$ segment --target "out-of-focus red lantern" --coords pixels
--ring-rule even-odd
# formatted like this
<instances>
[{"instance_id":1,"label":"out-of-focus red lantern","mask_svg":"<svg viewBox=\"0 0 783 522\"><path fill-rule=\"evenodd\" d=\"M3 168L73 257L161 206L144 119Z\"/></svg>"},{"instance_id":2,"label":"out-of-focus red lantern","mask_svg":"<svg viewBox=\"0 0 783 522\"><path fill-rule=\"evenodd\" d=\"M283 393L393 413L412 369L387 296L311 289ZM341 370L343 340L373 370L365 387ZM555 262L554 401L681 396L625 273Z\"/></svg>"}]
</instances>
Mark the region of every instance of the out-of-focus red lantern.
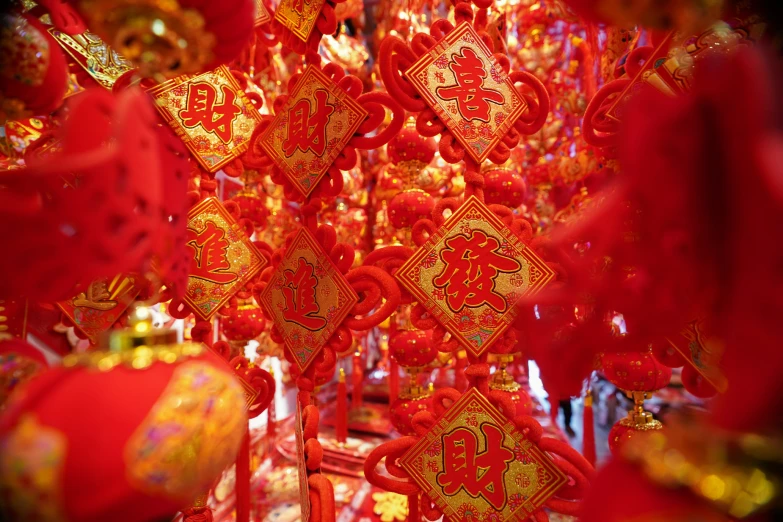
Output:
<instances>
[{"instance_id":1,"label":"out-of-focus red lantern","mask_svg":"<svg viewBox=\"0 0 783 522\"><path fill-rule=\"evenodd\" d=\"M640 433L659 430L663 427L661 423L653 418L652 414L644 410L643 401L649 398L653 392L668 385L672 374L671 369L654 358L651 349L645 352L609 353L602 355L602 366L604 374L609 381L622 390L634 401L634 406L627 416L616 423L609 435L609 448L615 455L624 443Z\"/></svg>"},{"instance_id":2,"label":"out-of-focus red lantern","mask_svg":"<svg viewBox=\"0 0 783 522\"><path fill-rule=\"evenodd\" d=\"M26 116L47 114L59 107L67 90L68 82L68 70L65 58L60 48L41 22L29 15L8 13L0 18L0 98L0 124Z\"/></svg>"},{"instance_id":3,"label":"out-of-focus red lantern","mask_svg":"<svg viewBox=\"0 0 783 522\"><path fill-rule=\"evenodd\" d=\"M156 330L148 319L141 330L136 327L143 322L134 322L132 329L116 331L109 342L111 350L68 355L61 365L32 378L10 401L0 423L0 485L11 520L76 520L84 522L156 520L169 519L210 488L225 467L235 459L247 422L244 391L226 362L200 344L177 344L174 330Z\"/></svg>"},{"instance_id":4,"label":"out-of-focus red lantern","mask_svg":"<svg viewBox=\"0 0 783 522\"><path fill-rule=\"evenodd\" d=\"M415 432L411 425L412 418L418 412L431 409L431 397L427 394L421 393L414 396L403 394L393 402L390 408L390 420L392 424L399 433L403 435L415 435Z\"/></svg>"},{"instance_id":5,"label":"out-of-focus red lantern","mask_svg":"<svg viewBox=\"0 0 783 522\"><path fill-rule=\"evenodd\" d=\"M406 127L393 137L387 146L387 149L390 160L395 164L400 164L404 162L416 161L426 165L430 163L434 157L436 150L436 144L434 138L426 138L420 135L414 128Z\"/></svg>"},{"instance_id":6,"label":"out-of-focus red lantern","mask_svg":"<svg viewBox=\"0 0 783 522\"><path fill-rule=\"evenodd\" d=\"M434 198L429 194L419 189L409 189L394 196L388 206L388 215L391 223L396 229L411 227L420 219L430 218L435 204Z\"/></svg>"},{"instance_id":7,"label":"out-of-focus red lantern","mask_svg":"<svg viewBox=\"0 0 783 522\"><path fill-rule=\"evenodd\" d=\"M246 187L231 199L239 205L242 218L250 219L256 229L263 230L266 226L269 213L264 200L256 193L252 190Z\"/></svg>"},{"instance_id":8,"label":"out-of-focus red lantern","mask_svg":"<svg viewBox=\"0 0 783 522\"><path fill-rule=\"evenodd\" d=\"M231 356L232 358L238 355L243 355L242 351L249 341L256 339L265 330L266 322L262 311L258 305L251 299L242 302L235 308L230 308L227 316L221 318L221 326L222 332L231 346Z\"/></svg>"},{"instance_id":9,"label":"out-of-focus red lantern","mask_svg":"<svg viewBox=\"0 0 783 522\"><path fill-rule=\"evenodd\" d=\"M526 194L526 184L519 173L507 167L494 167L484 171L484 180L485 184L484 189L485 202L488 204L500 204L512 208L517 208L523 204Z\"/></svg>"}]
</instances>

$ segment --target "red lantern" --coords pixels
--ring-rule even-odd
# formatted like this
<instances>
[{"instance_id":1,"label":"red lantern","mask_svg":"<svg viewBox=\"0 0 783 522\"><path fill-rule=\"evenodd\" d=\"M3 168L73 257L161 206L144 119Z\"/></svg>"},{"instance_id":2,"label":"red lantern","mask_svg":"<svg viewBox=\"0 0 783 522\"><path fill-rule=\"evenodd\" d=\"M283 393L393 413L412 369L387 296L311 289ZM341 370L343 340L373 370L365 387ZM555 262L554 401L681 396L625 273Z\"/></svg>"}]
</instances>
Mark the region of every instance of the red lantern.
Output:
<instances>
[{"instance_id":1,"label":"red lantern","mask_svg":"<svg viewBox=\"0 0 783 522\"><path fill-rule=\"evenodd\" d=\"M418 412L431 409L431 397L428 395L422 395L414 397L403 395L394 401L390 408L390 419L392 424L399 433L403 435L414 435L415 432L411 425L412 418Z\"/></svg>"},{"instance_id":2,"label":"red lantern","mask_svg":"<svg viewBox=\"0 0 783 522\"><path fill-rule=\"evenodd\" d=\"M652 392L667 386L671 378L672 372L670 368L662 364L655 359L650 351L642 353L635 352L619 353L611 353L603 354L602 359L603 370L607 379L621 389L627 392L631 391Z\"/></svg>"},{"instance_id":3,"label":"red lantern","mask_svg":"<svg viewBox=\"0 0 783 522\"><path fill-rule=\"evenodd\" d=\"M416 161L426 165L430 163L434 157L436 150L436 144L433 138L425 138L418 132L414 128L406 127L393 137L387 146L389 158L394 164L400 164L404 162Z\"/></svg>"},{"instance_id":4,"label":"red lantern","mask_svg":"<svg viewBox=\"0 0 783 522\"><path fill-rule=\"evenodd\" d=\"M526 185L520 174L509 168L503 167L495 167L484 172L484 190L485 202L488 204L500 204L512 208L517 208L523 204L526 194Z\"/></svg>"},{"instance_id":5,"label":"red lantern","mask_svg":"<svg viewBox=\"0 0 783 522\"><path fill-rule=\"evenodd\" d=\"M411 189L400 193L393 197L388 206L388 215L391 223L396 229L411 227L420 219L430 218L435 204L435 200L430 194L418 189Z\"/></svg>"},{"instance_id":6,"label":"red lantern","mask_svg":"<svg viewBox=\"0 0 783 522\"><path fill-rule=\"evenodd\" d=\"M0 124L4 124L6 120L20 119L26 115L50 113L60 106L67 89L68 79L68 72L65 58L60 48L40 21L29 15L7 14L0 28L0 88Z\"/></svg>"},{"instance_id":7,"label":"red lantern","mask_svg":"<svg viewBox=\"0 0 783 522\"><path fill-rule=\"evenodd\" d=\"M389 342L389 353L397 362L401 367L421 367L429 365L437 357L438 353L435 347L431 341L431 332L419 330L400 330L393 334Z\"/></svg>"},{"instance_id":8,"label":"red lantern","mask_svg":"<svg viewBox=\"0 0 783 522\"><path fill-rule=\"evenodd\" d=\"M199 344L176 344L176 332L152 329L149 321L145 330L122 330L110 340L113 350L66 356L61 367L53 368L32 379L8 406L0 423L0 479L14 520L63 520L128 522L169 518L213 485L225 467L235 459L246 426L245 395L232 370L218 356Z\"/></svg>"}]
</instances>

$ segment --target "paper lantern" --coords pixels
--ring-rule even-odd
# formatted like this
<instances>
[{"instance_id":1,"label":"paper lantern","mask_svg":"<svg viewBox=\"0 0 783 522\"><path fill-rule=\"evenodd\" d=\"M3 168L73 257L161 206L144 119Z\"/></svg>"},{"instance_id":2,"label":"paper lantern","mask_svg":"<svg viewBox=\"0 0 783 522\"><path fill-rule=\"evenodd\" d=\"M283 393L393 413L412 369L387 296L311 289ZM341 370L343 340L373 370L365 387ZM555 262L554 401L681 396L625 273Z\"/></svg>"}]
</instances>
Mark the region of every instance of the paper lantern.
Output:
<instances>
[{"instance_id":1,"label":"paper lantern","mask_svg":"<svg viewBox=\"0 0 783 522\"><path fill-rule=\"evenodd\" d=\"M8 408L0 425L0 487L10 500L11 520L78 520L83 522L156 520L170 517L208 489L235 457L247 423L244 394L232 371L218 356L199 344L176 344L176 331L152 329L150 320L138 320L130 330L119 331L110 339L110 350L66 356L61 367L53 368L30 381Z\"/></svg>"}]
</instances>

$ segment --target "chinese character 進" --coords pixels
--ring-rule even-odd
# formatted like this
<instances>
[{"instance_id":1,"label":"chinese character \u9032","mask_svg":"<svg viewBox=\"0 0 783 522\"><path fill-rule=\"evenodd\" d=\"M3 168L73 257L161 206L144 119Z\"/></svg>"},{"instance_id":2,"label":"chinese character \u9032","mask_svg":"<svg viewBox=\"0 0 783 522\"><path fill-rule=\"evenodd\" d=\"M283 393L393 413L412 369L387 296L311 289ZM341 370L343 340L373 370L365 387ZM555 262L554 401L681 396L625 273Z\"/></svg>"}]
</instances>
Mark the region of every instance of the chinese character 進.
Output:
<instances>
[{"instance_id":1,"label":"chinese character \u9032","mask_svg":"<svg viewBox=\"0 0 783 522\"><path fill-rule=\"evenodd\" d=\"M464 427L458 427L443 436L443 471L437 475L436 481L443 489L444 495L453 496L462 488L473 498L481 496L498 510L502 510L506 501L504 477L510 463L514 458L513 452L502 445L504 434L498 427L485 422L481 427L485 442L485 451L478 454L478 440L476 434Z\"/></svg>"},{"instance_id":2,"label":"chinese character \u9032","mask_svg":"<svg viewBox=\"0 0 783 522\"><path fill-rule=\"evenodd\" d=\"M91 283L86 292L78 294L73 300L73 306L77 307L81 307L104 311L110 310L114 308L118 305L117 301L112 299L110 293L107 289L107 283L103 280L99 280Z\"/></svg>"},{"instance_id":3,"label":"chinese character \u9032","mask_svg":"<svg viewBox=\"0 0 783 522\"><path fill-rule=\"evenodd\" d=\"M482 230L473 230L470 237L460 234L445 240L446 249L442 250L440 256L446 267L433 279L434 287L445 288L447 296L446 301L451 310L458 313L464 306L475 307L487 304L498 312L505 312L507 305L505 299L495 291L495 279L500 272L512 273L521 269L521 265L517 260L501 255L498 251L500 244L496 238L488 236Z\"/></svg>"},{"instance_id":4,"label":"chinese character \u9032","mask_svg":"<svg viewBox=\"0 0 783 522\"><path fill-rule=\"evenodd\" d=\"M309 149L318 156L322 156L326 148L326 126L329 122L329 118L335 109L333 105L327 104L328 92L324 89L317 89L313 94L315 101L315 110L311 113L311 100L307 98L301 99L288 110L288 135L282 146L284 154L290 157L298 148L305 153Z\"/></svg>"},{"instance_id":5,"label":"chinese character \u9032","mask_svg":"<svg viewBox=\"0 0 783 522\"><path fill-rule=\"evenodd\" d=\"M315 300L315 291L318 281L313 274L313 266L303 258L299 258L296 272L289 270L284 271L285 282L282 291L285 301L286 307L283 311L283 317L288 321L293 322L309 330L319 330L326 325L326 320L316 315L319 311L319 307Z\"/></svg>"},{"instance_id":6,"label":"chinese character \u9032","mask_svg":"<svg viewBox=\"0 0 783 522\"><path fill-rule=\"evenodd\" d=\"M436 88L436 95L445 100L456 100L458 109L462 117L467 120L477 119L484 122L490 122L490 103L501 105L506 101L500 92L483 87L483 80L488 76L484 68L484 64L473 49L465 47L461 51L461 55L453 54L449 67L454 74L457 85Z\"/></svg>"},{"instance_id":7,"label":"chinese character \u9032","mask_svg":"<svg viewBox=\"0 0 783 522\"><path fill-rule=\"evenodd\" d=\"M191 264L190 276L204 279L219 284L225 284L237 280L237 274L225 271L231 268L227 256L227 251L229 243L225 238L225 231L217 227L213 221L207 221L204 230L200 232L187 228L188 244L194 251L194 258Z\"/></svg>"},{"instance_id":8,"label":"chinese character \u9032","mask_svg":"<svg viewBox=\"0 0 783 522\"><path fill-rule=\"evenodd\" d=\"M182 125L188 128L193 128L200 125L208 132L213 132L223 143L230 143L233 134L232 123L241 110L235 103L236 94L228 85L221 85L224 101L220 104L216 104L217 91L214 86L205 82L189 83L187 98L187 108L180 111L179 115L182 120Z\"/></svg>"}]
</instances>

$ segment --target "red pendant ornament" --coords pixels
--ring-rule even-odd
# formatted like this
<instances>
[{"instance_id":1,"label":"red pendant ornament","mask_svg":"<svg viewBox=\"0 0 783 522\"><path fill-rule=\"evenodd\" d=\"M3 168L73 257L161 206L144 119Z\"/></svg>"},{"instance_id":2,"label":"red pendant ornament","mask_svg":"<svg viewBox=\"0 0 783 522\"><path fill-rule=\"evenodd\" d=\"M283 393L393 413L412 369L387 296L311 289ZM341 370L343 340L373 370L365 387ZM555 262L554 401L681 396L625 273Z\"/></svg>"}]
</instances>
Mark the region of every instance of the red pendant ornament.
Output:
<instances>
[{"instance_id":1,"label":"red pendant ornament","mask_svg":"<svg viewBox=\"0 0 783 522\"><path fill-rule=\"evenodd\" d=\"M519 144L520 134L531 134L542 127L549 110L549 98L543 83L526 72L511 72L507 56L494 52L489 36L476 30L473 24L473 11L469 4L461 2L455 12L456 28L446 19L435 20L430 29L430 34L416 33L409 44L395 36L386 36L379 50L379 61L382 79L389 93L407 110L417 114L416 128L425 137L441 135L439 147L442 158L451 164L468 159L468 171L478 172L480 164L486 159L499 164L508 160L511 150ZM515 88L519 82L532 91L532 95Z\"/></svg>"},{"instance_id":2,"label":"red pendant ornament","mask_svg":"<svg viewBox=\"0 0 783 522\"><path fill-rule=\"evenodd\" d=\"M654 347L653 352L656 359L665 365L674 368L683 366L682 379L683 385L689 392L698 397L707 398L726 391L728 384L721 367L721 363L723 348L718 339L712 338L707 334L708 322L703 320L693 320L687 324L679 334L666 339L665 344Z\"/></svg>"},{"instance_id":3,"label":"red pendant ornament","mask_svg":"<svg viewBox=\"0 0 783 522\"><path fill-rule=\"evenodd\" d=\"M297 83L282 109L260 139L261 145L268 156L274 160L275 164L286 176L289 182L305 197L311 194L329 168L351 139L368 114L360 104L316 67L308 67Z\"/></svg>"},{"instance_id":4,"label":"red pendant ornament","mask_svg":"<svg viewBox=\"0 0 783 522\"><path fill-rule=\"evenodd\" d=\"M437 47L421 57L405 72L405 76L417 92L475 162L479 164L485 160L528 107L510 79L470 23L466 21L460 24L440 41Z\"/></svg>"},{"instance_id":5,"label":"red pendant ornament","mask_svg":"<svg viewBox=\"0 0 783 522\"><path fill-rule=\"evenodd\" d=\"M346 0L282 0L276 8L272 25L272 29L283 44L295 53L303 55L309 51L317 51L323 34L333 34L337 28L337 19L335 13L335 7Z\"/></svg>"},{"instance_id":6,"label":"red pendant ornament","mask_svg":"<svg viewBox=\"0 0 783 522\"><path fill-rule=\"evenodd\" d=\"M396 279L470 354L477 356L485 352L506 330L516 317L517 311L514 305L520 298L534 294L554 279L555 273L533 250L525 245L499 218L474 196L468 199L396 272Z\"/></svg>"},{"instance_id":7,"label":"red pendant ornament","mask_svg":"<svg viewBox=\"0 0 783 522\"><path fill-rule=\"evenodd\" d=\"M422 411L415 414L411 422L416 436L406 436L383 444L371 452L365 463L365 475L370 483L383 489L408 496L408 521L419 520L419 510L426 520L436 520L442 516L453 522L476 520L521 521L533 518L538 521L547 521L548 517L542 508L566 514L576 514L584 490L593 472L592 466L576 451L561 441L542 437L543 428L530 416L515 416L515 408L508 398L493 392L486 397L474 386L462 395L456 389L446 388L437 391L432 400L434 411ZM402 480L395 480L379 473L376 468L384 456L389 474ZM470 366L467 371L479 370L479 364ZM454 403L447 408L446 402Z\"/></svg>"},{"instance_id":8,"label":"red pendant ornament","mask_svg":"<svg viewBox=\"0 0 783 522\"><path fill-rule=\"evenodd\" d=\"M400 465L449 520L459 520L495 517L500 521L525 521L545 503L567 480L566 475L534 444L476 389L470 389L455 402L429 431L401 457Z\"/></svg>"},{"instance_id":9,"label":"red pendant ornament","mask_svg":"<svg viewBox=\"0 0 783 522\"><path fill-rule=\"evenodd\" d=\"M238 81L227 67L221 66L214 70L193 77L180 76L155 87L149 91L160 114L181 138L201 166L209 172L215 172L245 152L254 129L261 119L258 111L246 96Z\"/></svg>"},{"instance_id":10,"label":"red pendant ornament","mask_svg":"<svg viewBox=\"0 0 783 522\"><path fill-rule=\"evenodd\" d=\"M201 320L209 321L217 311L225 305L235 293L239 290L267 264L267 260L261 254L217 198L207 198L191 209L188 215L187 230L187 245L192 254L187 289L182 299Z\"/></svg>"},{"instance_id":11,"label":"red pendant ornament","mask_svg":"<svg viewBox=\"0 0 783 522\"><path fill-rule=\"evenodd\" d=\"M275 183L283 186L286 199L300 201L309 198L333 198L343 190L343 177L340 171L353 169L358 161L357 149L375 149L385 144L402 129L404 113L398 104L387 93L373 92L364 94L361 79L345 74L339 66L328 62L322 68L319 55L310 54L304 74L294 74L288 84L290 95L278 97L274 105L280 108L276 116L265 116L263 121L255 130L248 153L241 159L248 168L263 169L273 168L270 175ZM386 117L386 108L392 113L391 121L380 131Z\"/></svg>"},{"instance_id":12,"label":"red pendant ornament","mask_svg":"<svg viewBox=\"0 0 783 522\"><path fill-rule=\"evenodd\" d=\"M100 334L110 329L115 322L122 317L129 306L139 293L139 287L135 278L119 275L111 279L101 279L90 283L84 291L79 293L71 299L57 304L79 333L89 340L91 344L96 345Z\"/></svg>"},{"instance_id":13,"label":"red pendant ornament","mask_svg":"<svg viewBox=\"0 0 783 522\"><path fill-rule=\"evenodd\" d=\"M306 369L358 301L358 296L342 274L307 229L301 228L287 249L284 256L260 296L260 304L272 319L277 329L301 370Z\"/></svg>"}]
</instances>

